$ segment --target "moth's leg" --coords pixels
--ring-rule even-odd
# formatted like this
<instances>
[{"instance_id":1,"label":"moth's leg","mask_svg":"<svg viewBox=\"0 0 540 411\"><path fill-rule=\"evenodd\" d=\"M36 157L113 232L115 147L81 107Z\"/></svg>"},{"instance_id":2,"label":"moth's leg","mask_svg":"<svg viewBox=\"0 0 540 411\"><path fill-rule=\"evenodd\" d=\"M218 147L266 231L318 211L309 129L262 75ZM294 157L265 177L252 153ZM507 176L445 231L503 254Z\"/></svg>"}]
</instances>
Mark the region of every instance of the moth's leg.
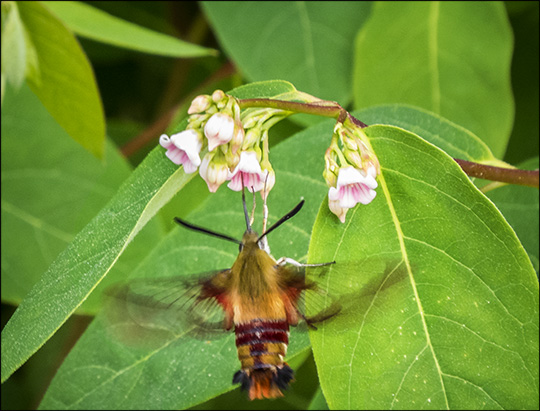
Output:
<instances>
[{"instance_id":1,"label":"moth's leg","mask_svg":"<svg viewBox=\"0 0 540 411\"><path fill-rule=\"evenodd\" d=\"M284 266L282 265L289 264L298 267L317 267L329 265L336 263L334 262L336 261L324 263L308 264L301 263L291 258L287 257L282 257L277 260L277 265Z\"/></svg>"}]
</instances>

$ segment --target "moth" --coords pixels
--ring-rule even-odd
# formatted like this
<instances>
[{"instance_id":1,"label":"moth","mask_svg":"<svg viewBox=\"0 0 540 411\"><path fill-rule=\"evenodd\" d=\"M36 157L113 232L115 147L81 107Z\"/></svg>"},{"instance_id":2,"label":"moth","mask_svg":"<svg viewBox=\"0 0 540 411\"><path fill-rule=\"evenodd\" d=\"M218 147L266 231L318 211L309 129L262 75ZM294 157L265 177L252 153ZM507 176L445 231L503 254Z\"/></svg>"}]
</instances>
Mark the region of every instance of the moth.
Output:
<instances>
[{"instance_id":1,"label":"moth","mask_svg":"<svg viewBox=\"0 0 540 411\"><path fill-rule=\"evenodd\" d=\"M325 320L337 314L341 308L337 300L325 299L325 306L315 316L307 317L301 306L306 292L325 294L316 282L306 278L306 267L328 267L335 262L319 264L301 264L288 258L274 259L270 253L266 240L267 235L298 213L304 204L304 200L260 235L251 228L244 195L242 195L246 230L241 240L187 222L175 217L176 222L184 227L239 244L239 253L231 268L198 277L195 281L172 279L157 280L153 282L136 282L116 289L114 296L126 302L131 316L139 325L165 329L173 328L180 315L189 319L194 328L206 331L217 330L234 331L240 368L233 376L233 384L241 384L241 389L247 391L250 400L281 397L293 379L294 372L285 361L289 339L289 327L304 322L311 328L316 328L314 324Z\"/></svg>"}]
</instances>

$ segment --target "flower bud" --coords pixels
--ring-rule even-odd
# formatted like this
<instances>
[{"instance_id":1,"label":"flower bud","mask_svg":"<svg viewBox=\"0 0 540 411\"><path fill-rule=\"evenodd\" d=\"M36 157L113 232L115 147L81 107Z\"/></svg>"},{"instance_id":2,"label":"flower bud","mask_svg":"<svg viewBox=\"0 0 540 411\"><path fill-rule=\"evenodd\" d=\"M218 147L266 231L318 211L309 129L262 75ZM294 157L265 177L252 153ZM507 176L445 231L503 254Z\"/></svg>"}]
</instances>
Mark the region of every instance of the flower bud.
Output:
<instances>
[{"instance_id":1,"label":"flower bud","mask_svg":"<svg viewBox=\"0 0 540 411\"><path fill-rule=\"evenodd\" d=\"M242 147L244 139L245 139L245 132L241 121L235 121L235 123L233 137L230 142L231 146L231 150L234 154L235 153Z\"/></svg>"},{"instance_id":2,"label":"flower bud","mask_svg":"<svg viewBox=\"0 0 540 411\"><path fill-rule=\"evenodd\" d=\"M217 103L224 99L226 95L222 90L215 90L212 95L212 100L216 103Z\"/></svg>"},{"instance_id":3,"label":"flower bud","mask_svg":"<svg viewBox=\"0 0 540 411\"><path fill-rule=\"evenodd\" d=\"M229 173L227 165L223 158L218 154L219 150L215 153L207 153L203 159L200 167L199 174L206 182L210 192L216 192L222 183L226 181Z\"/></svg>"},{"instance_id":4,"label":"flower bud","mask_svg":"<svg viewBox=\"0 0 540 411\"><path fill-rule=\"evenodd\" d=\"M336 215L342 223L345 223L346 215L349 209L350 208L345 208L340 206L340 201L338 200L332 200L329 196L328 203L330 211Z\"/></svg>"},{"instance_id":5,"label":"flower bud","mask_svg":"<svg viewBox=\"0 0 540 411\"><path fill-rule=\"evenodd\" d=\"M323 172L323 177L329 187L335 187L337 179L337 174L339 170L339 166L337 163L335 149L339 150L339 148L332 145L326 150L325 157L325 168Z\"/></svg>"},{"instance_id":6,"label":"flower bud","mask_svg":"<svg viewBox=\"0 0 540 411\"><path fill-rule=\"evenodd\" d=\"M261 196L264 201L275 184L276 177L273 168L268 160L263 160L262 165L261 163L262 168L263 178L263 188L261 191Z\"/></svg>"},{"instance_id":7,"label":"flower bud","mask_svg":"<svg viewBox=\"0 0 540 411\"><path fill-rule=\"evenodd\" d=\"M245 134L245 135L242 146L243 149L248 149L258 144L261 138L261 131L259 127L254 127L256 128L250 128Z\"/></svg>"},{"instance_id":8,"label":"flower bud","mask_svg":"<svg viewBox=\"0 0 540 411\"><path fill-rule=\"evenodd\" d=\"M210 106L212 101L209 95L198 95L192 102L188 110L188 114L194 114L203 112L207 110Z\"/></svg>"},{"instance_id":9,"label":"flower bud","mask_svg":"<svg viewBox=\"0 0 540 411\"><path fill-rule=\"evenodd\" d=\"M233 119L229 115L219 112L211 116L204 127L204 133L208 140L208 150L213 151L215 147L229 142L233 137L235 125Z\"/></svg>"},{"instance_id":10,"label":"flower bud","mask_svg":"<svg viewBox=\"0 0 540 411\"><path fill-rule=\"evenodd\" d=\"M362 169L363 168L363 164L361 156L359 152L358 151L350 150L344 150L344 155L351 165L358 169Z\"/></svg>"}]
</instances>

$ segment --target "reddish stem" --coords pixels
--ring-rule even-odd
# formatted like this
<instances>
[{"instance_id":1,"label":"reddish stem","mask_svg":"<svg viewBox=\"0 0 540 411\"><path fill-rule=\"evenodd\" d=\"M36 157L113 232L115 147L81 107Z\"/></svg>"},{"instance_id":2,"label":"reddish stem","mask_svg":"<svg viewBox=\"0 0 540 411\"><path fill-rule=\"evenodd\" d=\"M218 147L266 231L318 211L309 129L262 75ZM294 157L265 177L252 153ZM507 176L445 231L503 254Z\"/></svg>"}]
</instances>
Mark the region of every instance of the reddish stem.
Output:
<instances>
[{"instance_id":1,"label":"reddish stem","mask_svg":"<svg viewBox=\"0 0 540 411\"><path fill-rule=\"evenodd\" d=\"M259 98L257 99L241 99L238 101L241 108L256 107L266 107L292 111L296 113L303 113L335 118L340 122L345 121L347 115L353 123L362 128L369 126L354 117L349 113L339 104L335 102L320 100L304 103L281 100ZM534 187L539 188L539 170L533 171L490 166L459 159L454 159L468 176L507 183Z\"/></svg>"},{"instance_id":2,"label":"reddish stem","mask_svg":"<svg viewBox=\"0 0 540 411\"><path fill-rule=\"evenodd\" d=\"M459 159L454 159L468 176L507 183L527 186L539 188L539 170L526 170L506 168L491 166L468 161Z\"/></svg>"}]
</instances>

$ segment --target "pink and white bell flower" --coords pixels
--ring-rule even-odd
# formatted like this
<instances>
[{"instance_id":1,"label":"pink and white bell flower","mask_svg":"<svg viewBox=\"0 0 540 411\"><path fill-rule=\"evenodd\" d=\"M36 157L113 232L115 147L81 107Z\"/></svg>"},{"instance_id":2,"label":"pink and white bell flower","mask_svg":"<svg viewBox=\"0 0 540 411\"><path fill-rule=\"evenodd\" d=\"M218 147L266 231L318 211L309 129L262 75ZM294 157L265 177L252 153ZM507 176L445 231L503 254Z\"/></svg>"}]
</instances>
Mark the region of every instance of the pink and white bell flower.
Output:
<instances>
[{"instance_id":1,"label":"pink and white bell flower","mask_svg":"<svg viewBox=\"0 0 540 411\"><path fill-rule=\"evenodd\" d=\"M375 189L378 185L375 179L377 174L375 169L371 167L365 172L359 170L351 166L340 168L338 176L336 187L330 187L328 196L329 200L329 207L332 212L337 215L341 222L344 223L347 211L358 203L369 204L375 198L376 194Z\"/></svg>"},{"instance_id":2,"label":"pink and white bell flower","mask_svg":"<svg viewBox=\"0 0 540 411\"><path fill-rule=\"evenodd\" d=\"M213 151L217 146L228 143L233 138L235 125L232 117L225 113L219 112L211 116L204 127L204 133L208 140L208 150Z\"/></svg>"},{"instance_id":3,"label":"pink and white bell flower","mask_svg":"<svg viewBox=\"0 0 540 411\"><path fill-rule=\"evenodd\" d=\"M174 164L183 165L185 172L189 174L195 172L201 163L199 155L202 147L201 137L198 132L192 129L188 129L173 135L169 138L166 134L160 135L160 145L167 149L166 155Z\"/></svg>"},{"instance_id":4,"label":"pink and white bell flower","mask_svg":"<svg viewBox=\"0 0 540 411\"><path fill-rule=\"evenodd\" d=\"M227 165L225 161L219 161L213 153L207 153L203 159L199 170L199 174L206 182L210 192L216 192L219 187L227 180L229 172Z\"/></svg>"},{"instance_id":5,"label":"pink and white bell flower","mask_svg":"<svg viewBox=\"0 0 540 411\"><path fill-rule=\"evenodd\" d=\"M240 155L240 160L233 172L228 175L230 180L228 187L234 191L241 191L243 186L252 192L257 192L262 190L264 186L264 182L266 175L262 170L256 153L253 151L243 151Z\"/></svg>"}]
</instances>

